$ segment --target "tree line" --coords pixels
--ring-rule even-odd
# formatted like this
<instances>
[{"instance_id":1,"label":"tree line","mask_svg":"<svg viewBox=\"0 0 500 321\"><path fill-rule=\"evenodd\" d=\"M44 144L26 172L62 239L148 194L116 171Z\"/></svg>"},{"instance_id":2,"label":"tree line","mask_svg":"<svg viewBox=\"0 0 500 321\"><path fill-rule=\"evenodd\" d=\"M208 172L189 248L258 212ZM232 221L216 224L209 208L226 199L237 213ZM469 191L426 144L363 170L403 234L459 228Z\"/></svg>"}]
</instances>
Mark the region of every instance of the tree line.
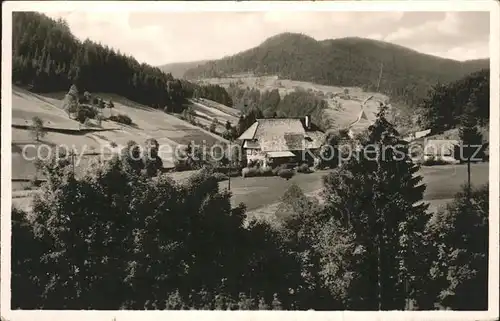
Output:
<instances>
[{"instance_id":1,"label":"tree line","mask_svg":"<svg viewBox=\"0 0 500 321\"><path fill-rule=\"evenodd\" d=\"M195 85L194 91L192 97L195 98L203 98L214 101L229 107L233 107L233 103L232 99L228 93L225 88L219 85L205 84L207 85Z\"/></svg>"},{"instance_id":2,"label":"tree line","mask_svg":"<svg viewBox=\"0 0 500 321\"><path fill-rule=\"evenodd\" d=\"M342 166L323 178L324 203L306 195L295 185L285 193L274 223L246 218L244 203L232 208L229 191L220 189L214 174L206 168L181 184L164 175L151 177L129 157L115 158L103 164L97 163L82 177L75 177L63 158L47 161L42 167L48 180L35 197L31 215L17 209L12 210L12 309L203 309L375 310L430 309L487 310L488 270L488 186L457 194L454 201L444 209L432 214L427 212L428 205L421 203L425 186L417 172L419 168L407 157L407 147L388 121L382 108L375 123L368 131L362 146L380 146L382 153L365 155L362 148ZM134 145L124 148L125 156L133 154Z\"/></svg>"},{"instance_id":3,"label":"tree line","mask_svg":"<svg viewBox=\"0 0 500 321\"><path fill-rule=\"evenodd\" d=\"M328 130L332 125L331 120L324 115L324 110L328 108L328 104L325 100L318 97L313 93L300 88L292 92L287 94L282 99L278 89L262 91L255 88L243 88L232 82L227 90L234 103L234 107L243 111L243 115L240 119L238 125L240 135L259 118L285 118L290 117L294 118L301 117L308 115L312 117L312 121L323 130Z\"/></svg>"}]
</instances>

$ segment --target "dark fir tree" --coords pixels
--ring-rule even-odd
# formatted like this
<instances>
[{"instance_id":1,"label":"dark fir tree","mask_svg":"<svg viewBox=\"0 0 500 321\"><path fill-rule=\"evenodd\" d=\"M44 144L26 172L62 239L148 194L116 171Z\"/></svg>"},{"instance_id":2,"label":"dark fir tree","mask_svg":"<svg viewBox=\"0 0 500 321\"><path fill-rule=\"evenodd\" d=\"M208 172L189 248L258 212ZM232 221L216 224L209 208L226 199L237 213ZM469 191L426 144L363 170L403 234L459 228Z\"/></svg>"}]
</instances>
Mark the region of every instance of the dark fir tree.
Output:
<instances>
[{"instance_id":1,"label":"dark fir tree","mask_svg":"<svg viewBox=\"0 0 500 321\"><path fill-rule=\"evenodd\" d=\"M364 252L363 259L353 267L359 278L352 284L359 284L349 289L351 302L347 303L358 309L381 310L405 309L409 300L415 292L419 282L420 264L419 250L425 225L428 220L426 211L427 205L417 203L422 202L425 185L420 185L421 177L416 175L419 167L412 163L408 156L406 143L400 140L398 134L385 117L386 107L382 107L375 122L369 129L365 141L361 142L362 148L357 157L352 157L333 173L324 178L324 194L326 201L326 215L335 219L346 229L355 235L355 241Z\"/></svg>"}]
</instances>

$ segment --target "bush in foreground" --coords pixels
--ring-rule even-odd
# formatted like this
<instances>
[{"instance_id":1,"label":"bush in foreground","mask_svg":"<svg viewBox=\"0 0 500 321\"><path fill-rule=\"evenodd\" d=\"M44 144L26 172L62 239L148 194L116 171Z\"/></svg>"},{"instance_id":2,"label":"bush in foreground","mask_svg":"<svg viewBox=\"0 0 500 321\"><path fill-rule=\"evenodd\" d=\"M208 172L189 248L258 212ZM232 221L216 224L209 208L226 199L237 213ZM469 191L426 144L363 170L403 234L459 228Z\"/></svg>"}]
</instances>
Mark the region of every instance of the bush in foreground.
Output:
<instances>
[{"instance_id":1,"label":"bush in foreground","mask_svg":"<svg viewBox=\"0 0 500 321\"><path fill-rule=\"evenodd\" d=\"M295 174L295 172L293 170L289 169L280 169L278 172L278 176L282 177L283 178L288 180L288 179L292 178Z\"/></svg>"},{"instance_id":2,"label":"bush in foreground","mask_svg":"<svg viewBox=\"0 0 500 321\"><path fill-rule=\"evenodd\" d=\"M126 161L115 158L109 162L93 167L82 178L75 178L70 168L60 163L47 163L43 169L48 181L34 199L32 214L13 210L12 297L12 308L35 309L219 309L283 309L301 308L297 293L303 286L298 261L279 240L279 236L266 224L252 221L244 228L244 206L231 208L229 192L219 190L217 178L203 170L181 185L164 176L152 179L135 171Z\"/></svg>"},{"instance_id":3,"label":"bush in foreground","mask_svg":"<svg viewBox=\"0 0 500 321\"><path fill-rule=\"evenodd\" d=\"M433 309L437 306L459 310L488 310L488 268L489 226L488 222L489 210L489 188L487 184L472 190L470 197L466 186L455 196L453 201L444 208L433 215L426 228L425 235L425 245L428 252L422 258L428 278L423 278L420 282L421 286L417 302L422 309Z\"/></svg>"}]
</instances>

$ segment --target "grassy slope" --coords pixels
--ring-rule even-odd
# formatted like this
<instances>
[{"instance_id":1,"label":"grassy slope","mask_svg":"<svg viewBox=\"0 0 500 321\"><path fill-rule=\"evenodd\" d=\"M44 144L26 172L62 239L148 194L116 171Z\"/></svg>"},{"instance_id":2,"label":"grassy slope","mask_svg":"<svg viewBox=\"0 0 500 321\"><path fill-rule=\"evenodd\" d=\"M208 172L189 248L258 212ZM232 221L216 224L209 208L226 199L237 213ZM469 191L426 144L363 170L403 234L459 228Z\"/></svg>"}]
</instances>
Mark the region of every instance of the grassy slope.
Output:
<instances>
[{"instance_id":1,"label":"grassy slope","mask_svg":"<svg viewBox=\"0 0 500 321\"><path fill-rule=\"evenodd\" d=\"M193 110L201 115L206 119L211 120L215 118L223 125L225 125L226 121L229 121L233 126L237 125L239 118L235 115L239 114L239 111L235 110L230 113L227 112L223 109L224 107L229 109L229 107L204 99L204 100L195 101L191 100ZM217 104L219 109L211 107L212 104Z\"/></svg>"},{"instance_id":2,"label":"grassy slope","mask_svg":"<svg viewBox=\"0 0 500 321\"><path fill-rule=\"evenodd\" d=\"M104 147L104 152L115 150L109 145L113 142L120 146L124 146L130 139L142 144L148 138L156 138L162 146L171 146L170 150L162 147L165 152L161 155L165 167L171 167L173 163L173 152L179 144L187 144L192 141L201 144L205 141L210 146L218 142L228 142L218 136L165 113L130 101L116 95L96 94L106 100L113 99L115 107L112 112L113 114L124 113L131 117L135 124L131 126L120 125L113 122L103 122L103 127L115 129L111 131L102 131L83 135L79 134L74 135L49 132L42 142L50 146L65 144L70 147L75 147L78 152L85 151L101 151ZM61 109L63 93L55 93L48 95L37 95L19 88L13 87L12 119L13 124L29 125L33 116L38 116L44 120L47 127L72 129L79 130L79 123L68 118L65 112ZM30 136L29 131L24 129L12 128L12 158L13 162L12 177L30 179L35 172L33 162L25 160L21 153L24 146L34 142ZM105 109L104 116L109 115L110 111ZM27 156L32 157L33 149ZM82 167L87 162L82 159Z\"/></svg>"}]
</instances>

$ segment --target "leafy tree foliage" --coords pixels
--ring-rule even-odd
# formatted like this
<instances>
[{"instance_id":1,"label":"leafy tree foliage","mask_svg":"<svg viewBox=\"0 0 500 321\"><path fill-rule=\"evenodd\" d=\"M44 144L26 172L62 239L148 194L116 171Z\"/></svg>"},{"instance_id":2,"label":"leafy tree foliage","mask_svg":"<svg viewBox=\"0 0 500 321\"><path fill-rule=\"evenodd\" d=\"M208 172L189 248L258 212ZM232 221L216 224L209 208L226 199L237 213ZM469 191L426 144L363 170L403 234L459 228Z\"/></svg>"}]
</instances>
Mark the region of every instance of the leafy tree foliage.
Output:
<instances>
[{"instance_id":1,"label":"leafy tree foliage","mask_svg":"<svg viewBox=\"0 0 500 321\"><path fill-rule=\"evenodd\" d=\"M254 121L254 117L259 118L294 117L303 117L309 114L312 118L313 122L323 129L329 128L332 124L328 123L323 112L328 106L327 102L323 99L319 98L314 94L303 89L299 89L286 95L281 99L278 89L261 92L255 88L241 88L236 84L232 83L227 90L235 103L234 107L243 111L246 115L246 122L244 126L240 126L239 132L242 133L241 128L248 128Z\"/></svg>"},{"instance_id":2,"label":"leafy tree foliage","mask_svg":"<svg viewBox=\"0 0 500 321\"><path fill-rule=\"evenodd\" d=\"M459 125L465 116L475 119L479 125L486 125L489 121L489 81L490 73L488 68L471 74L463 78L445 85L441 83L436 84L429 92L427 98L423 100L421 117L420 122L423 127L432 129L436 131L440 131L453 128Z\"/></svg>"},{"instance_id":3,"label":"leafy tree foliage","mask_svg":"<svg viewBox=\"0 0 500 321\"><path fill-rule=\"evenodd\" d=\"M145 152L143 156L144 168L147 175L151 177L157 175L159 171L163 170L163 164L162 160L159 156L158 152L160 146L157 140L152 138L146 140L145 144L146 148Z\"/></svg>"},{"instance_id":4,"label":"leafy tree foliage","mask_svg":"<svg viewBox=\"0 0 500 321\"><path fill-rule=\"evenodd\" d=\"M422 178L414 175L419 168L408 159L406 144L399 140L397 133L385 117L385 108L381 108L376 121L368 130L367 140L363 142L360 154L352 157L340 168L324 179L324 195L326 202L325 214L336 221L349 232L343 237L354 237L358 251L365 252L361 259L355 261L352 283L364 285L351 288L348 305L357 309L362 307L372 310L381 310L404 309L419 281L419 246L422 242L424 228L427 221L426 205L417 203L422 200L425 185L418 185Z\"/></svg>"},{"instance_id":5,"label":"leafy tree foliage","mask_svg":"<svg viewBox=\"0 0 500 321\"><path fill-rule=\"evenodd\" d=\"M426 271L429 277L422 279L422 292L417 301L420 307L424 309L431 309L435 306L456 310L488 310L488 251L489 231L488 227L489 205L489 190L487 184L472 191L470 198L466 185L455 197L452 203L448 204L445 209L434 214L426 228L425 240L428 250L424 258L428 263Z\"/></svg>"},{"instance_id":6,"label":"leafy tree foliage","mask_svg":"<svg viewBox=\"0 0 500 321\"><path fill-rule=\"evenodd\" d=\"M209 85L203 85L198 88L199 94L198 94L200 98L205 98L219 103L227 106L232 107L233 103L231 98L224 87L217 85L207 84Z\"/></svg>"},{"instance_id":7,"label":"leafy tree foliage","mask_svg":"<svg viewBox=\"0 0 500 321\"><path fill-rule=\"evenodd\" d=\"M216 129L219 123L217 119L218 118L214 118L211 123L209 129L210 132L215 133L216 131Z\"/></svg>"},{"instance_id":8,"label":"leafy tree foliage","mask_svg":"<svg viewBox=\"0 0 500 321\"><path fill-rule=\"evenodd\" d=\"M325 100L318 98L313 94L304 90L299 89L286 95L280 102L277 108L278 116L291 117L303 117L307 115L311 116L314 123L325 129L329 126L325 126L323 111L329 106Z\"/></svg>"},{"instance_id":9,"label":"leafy tree foliage","mask_svg":"<svg viewBox=\"0 0 500 321\"><path fill-rule=\"evenodd\" d=\"M239 85L235 83L231 83L227 89L227 91L231 98L233 102L233 107L242 111L246 113L251 109L260 108L259 104L261 103L261 93L258 89L249 87L243 88L239 86Z\"/></svg>"},{"instance_id":10,"label":"leafy tree foliage","mask_svg":"<svg viewBox=\"0 0 500 321\"><path fill-rule=\"evenodd\" d=\"M243 205L231 209L230 192L220 191L216 179L204 171L192 177L184 184L175 183L167 175L152 179L135 172L128 160L116 158L103 164L95 164L82 178L76 178L63 163L50 162L44 166L48 181L34 201L31 215L13 210L13 237L12 274L13 308L75 309L279 309L297 306L296 289L301 287L302 278L297 260L279 240L278 236L267 224L251 221L246 228L243 223L245 209ZM135 147L131 141L129 149Z\"/></svg>"}]
</instances>

